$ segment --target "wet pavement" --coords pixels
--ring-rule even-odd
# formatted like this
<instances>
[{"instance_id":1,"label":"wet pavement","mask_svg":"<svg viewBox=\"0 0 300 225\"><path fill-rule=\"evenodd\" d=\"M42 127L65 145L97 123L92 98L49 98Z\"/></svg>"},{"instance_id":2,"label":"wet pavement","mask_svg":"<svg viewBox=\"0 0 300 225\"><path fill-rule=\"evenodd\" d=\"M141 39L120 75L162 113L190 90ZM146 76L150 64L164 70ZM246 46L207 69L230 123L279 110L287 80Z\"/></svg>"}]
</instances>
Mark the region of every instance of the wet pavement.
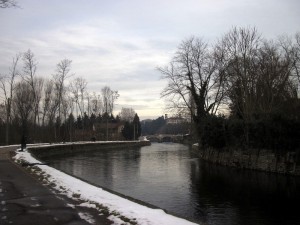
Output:
<instances>
[{"instance_id":1,"label":"wet pavement","mask_svg":"<svg viewBox=\"0 0 300 225\"><path fill-rule=\"evenodd\" d=\"M79 207L75 207L71 199L67 199L66 197L57 195L56 193L46 186L42 185L36 178L27 172L19 165L14 163L11 159L12 151L16 149L16 147L9 147L5 148L0 148L0 224L12 224L25 225L29 224L40 225L38 224L47 225L57 224L76 225L85 225L90 223L81 218L84 215L90 217L94 222L94 224L109 224L113 223L105 217L99 215L99 211L92 209L83 209Z\"/></svg>"}]
</instances>

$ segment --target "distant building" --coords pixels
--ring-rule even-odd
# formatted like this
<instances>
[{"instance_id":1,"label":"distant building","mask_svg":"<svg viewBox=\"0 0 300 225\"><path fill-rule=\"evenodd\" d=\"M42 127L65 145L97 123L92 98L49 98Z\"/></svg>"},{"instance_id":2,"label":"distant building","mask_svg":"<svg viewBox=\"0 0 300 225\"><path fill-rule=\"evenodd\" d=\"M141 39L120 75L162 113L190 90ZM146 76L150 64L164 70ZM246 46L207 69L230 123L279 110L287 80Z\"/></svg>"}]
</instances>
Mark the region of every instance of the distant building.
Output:
<instances>
[{"instance_id":1,"label":"distant building","mask_svg":"<svg viewBox=\"0 0 300 225\"><path fill-rule=\"evenodd\" d=\"M181 117L182 116L178 115L180 116L170 117L170 119L166 113L165 116L166 124L179 124L187 122L187 121L186 119Z\"/></svg>"},{"instance_id":2,"label":"distant building","mask_svg":"<svg viewBox=\"0 0 300 225\"><path fill-rule=\"evenodd\" d=\"M108 131L109 137L113 138L114 139L118 138L117 139L122 137L122 131L124 127L124 124L120 122L118 123L107 123L107 125L104 121L104 123L98 123L94 124L93 130L97 133L95 134L102 134L104 137L106 133L106 129Z\"/></svg>"}]
</instances>

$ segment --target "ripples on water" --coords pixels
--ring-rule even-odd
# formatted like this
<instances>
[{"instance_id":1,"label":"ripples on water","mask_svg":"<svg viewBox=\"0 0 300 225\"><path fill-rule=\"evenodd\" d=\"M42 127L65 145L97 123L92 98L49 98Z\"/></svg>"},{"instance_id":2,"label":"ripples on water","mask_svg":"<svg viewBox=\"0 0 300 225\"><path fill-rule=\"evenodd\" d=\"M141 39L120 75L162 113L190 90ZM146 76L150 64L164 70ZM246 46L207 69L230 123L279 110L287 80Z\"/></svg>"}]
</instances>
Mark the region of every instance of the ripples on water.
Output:
<instances>
[{"instance_id":1,"label":"ripples on water","mask_svg":"<svg viewBox=\"0 0 300 225\"><path fill-rule=\"evenodd\" d=\"M152 145L140 148L105 150L73 154L66 156L58 156L44 159L54 167L95 184L160 207L172 213L203 224L214 225L291 225L300 224L299 206L300 194L300 182L299 178L249 171L244 171L211 165L200 160L191 152L188 146L169 143L152 143Z\"/></svg>"}]
</instances>

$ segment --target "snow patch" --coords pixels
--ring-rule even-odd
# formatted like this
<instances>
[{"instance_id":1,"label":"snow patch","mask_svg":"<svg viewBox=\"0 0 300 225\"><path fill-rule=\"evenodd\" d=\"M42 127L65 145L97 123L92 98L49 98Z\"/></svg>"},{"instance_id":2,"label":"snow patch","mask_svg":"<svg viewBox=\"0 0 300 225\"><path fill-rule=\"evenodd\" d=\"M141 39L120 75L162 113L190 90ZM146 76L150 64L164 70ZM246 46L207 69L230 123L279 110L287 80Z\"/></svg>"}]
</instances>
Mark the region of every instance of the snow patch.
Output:
<instances>
[{"instance_id":1,"label":"snow patch","mask_svg":"<svg viewBox=\"0 0 300 225\"><path fill-rule=\"evenodd\" d=\"M95 204L85 202L83 203L82 203L78 206L89 208L95 208L96 209L97 208Z\"/></svg>"},{"instance_id":2,"label":"snow patch","mask_svg":"<svg viewBox=\"0 0 300 225\"><path fill-rule=\"evenodd\" d=\"M95 221L90 214L86 213L82 213L80 212L78 213L80 217L80 218L85 220L86 221L91 224L95 224Z\"/></svg>"},{"instance_id":3,"label":"snow patch","mask_svg":"<svg viewBox=\"0 0 300 225\"><path fill-rule=\"evenodd\" d=\"M147 225L195 225L195 223L170 215L160 209L153 209L139 204L106 191L101 188L94 186L64 173L46 165L37 165L38 168L44 172L49 183L54 183L53 189L54 188L60 192L62 187L64 190L64 194L71 198L79 198L87 203L80 205L94 208L95 205L90 202L96 203L108 208L110 212L114 212L114 215L121 215L119 216L111 216L115 224L121 221L120 217L125 217L138 223L136 224ZM39 163L41 162L32 157L30 153L26 151L22 152L16 152L15 161L26 161L29 163ZM89 217L87 218L86 214L81 214L81 216L86 217L86 219L92 219ZM2 201L2 205L6 203ZM125 224L123 220L121 224Z\"/></svg>"},{"instance_id":4,"label":"snow patch","mask_svg":"<svg viewBox=\"0 0 300 225\"><path fill-rule=\"evenodd\" d=\"M116 216L112 215L111 215L107 218L114 223L112 224L115 225L131 225L128 223L126 223L121 219Z\"/></svg>"},{"instance_id":5,"label":"snow patch","mask_svg":"<svg viewBox=\"0 0 300 225\"><path fill-rule=\"evenodd\" d=\"M75 209L75 205L71 204L68 203L67 206L71 208Z\"/></svg>"}]
</instances>

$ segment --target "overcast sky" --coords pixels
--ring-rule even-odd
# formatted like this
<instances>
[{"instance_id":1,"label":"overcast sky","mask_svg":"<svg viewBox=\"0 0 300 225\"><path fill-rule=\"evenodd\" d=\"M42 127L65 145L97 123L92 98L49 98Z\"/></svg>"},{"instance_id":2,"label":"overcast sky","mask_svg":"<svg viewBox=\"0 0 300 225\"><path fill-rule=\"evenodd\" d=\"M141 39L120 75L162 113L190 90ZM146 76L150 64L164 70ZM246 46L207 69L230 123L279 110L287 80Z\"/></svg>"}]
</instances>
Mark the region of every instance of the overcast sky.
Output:
<instances>
[{"instance_id":1,"label":"overcast sky","mask_svg":"<svg viewBox=\"0 0 300 225\"><path fill-rule=\"evenodd\" d=\"M1 32L0 37L0 74L6 73L14 55L19 52L23 52L29 49L34 53L38 62L37 74L40 76L51 77L59 61L65 58L72 60L72 71L76 77L84 77L88 83L88 91L99 91L106 85L112 89L119 91L120 96L117 102L117 111L122 107L132 107L142 118L156 118L164 114L164 100L160 98L160 93L167 82L160 79L160 73L156 70L156 66L164 66L169 62L177 47L182 40L193 35L201 37L207 40L215 40L220 37L234 26L255 26L264 37L273 38L283 34L293 35L300 30L300 0L294 0L104 0L17 0L21 8L0 9Z\"/></svg>"}]
</instances>

